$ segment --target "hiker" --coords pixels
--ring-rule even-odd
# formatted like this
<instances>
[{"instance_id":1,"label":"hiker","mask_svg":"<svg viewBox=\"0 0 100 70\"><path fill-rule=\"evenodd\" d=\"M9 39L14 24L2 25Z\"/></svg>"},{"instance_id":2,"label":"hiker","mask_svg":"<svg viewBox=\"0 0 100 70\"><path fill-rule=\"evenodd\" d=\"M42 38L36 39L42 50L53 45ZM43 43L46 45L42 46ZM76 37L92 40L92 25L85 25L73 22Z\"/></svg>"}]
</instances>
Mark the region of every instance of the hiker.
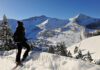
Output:
<instances>
[{"instance_id":1,"label":"hiker","mask_svg":"<svg viewBox=\"0 0 100 70\"><path fill-rule=\"evenodd\" d=\"M27 41L26 37L25 36L25 29L23 25L23 22L19 21L17 21L18 25L15 32L13 36L15 42L16 42L18 49L18 51L16 57L16 63L17 65L21 64L21 61L24 61L28 55L29 51L30 51L30 47L27 43L26 41ZM26 50L23 56L22 60L20 60L21 56L22 47L25 47L26 49Z\"/></svg>"}]
</instances>

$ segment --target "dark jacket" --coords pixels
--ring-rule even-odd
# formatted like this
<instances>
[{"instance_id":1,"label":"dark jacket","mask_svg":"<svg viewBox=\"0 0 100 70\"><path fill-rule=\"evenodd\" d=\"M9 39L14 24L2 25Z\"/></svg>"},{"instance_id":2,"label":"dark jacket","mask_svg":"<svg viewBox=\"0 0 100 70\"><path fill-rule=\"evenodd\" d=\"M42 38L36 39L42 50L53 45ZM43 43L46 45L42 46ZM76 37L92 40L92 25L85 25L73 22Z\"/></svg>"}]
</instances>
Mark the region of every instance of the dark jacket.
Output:
<instances>
[{"instance_id":1,"label":"dark jacket","mask_svg":"<svg viewBox=\"0 0 100 70\"><path fill-rule=\"evenodd\" d=\"M25 37L25 28L22 26L18 26L16 29L16 30L13 36L15 42L22 42L27 40Z\"/></svg>"}]
</instances>

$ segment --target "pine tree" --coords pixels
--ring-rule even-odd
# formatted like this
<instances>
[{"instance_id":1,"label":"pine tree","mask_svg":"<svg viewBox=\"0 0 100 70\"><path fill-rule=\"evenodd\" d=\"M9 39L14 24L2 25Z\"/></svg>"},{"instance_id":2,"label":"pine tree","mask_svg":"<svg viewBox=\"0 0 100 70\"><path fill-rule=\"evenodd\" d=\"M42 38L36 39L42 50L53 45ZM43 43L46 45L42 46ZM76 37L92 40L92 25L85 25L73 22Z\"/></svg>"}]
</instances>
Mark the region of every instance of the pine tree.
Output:
<instances>
[{"instance_id":1,"label":"pine tree","mask_svg":"<svg viewBox=\"0 0 100 70\"><path fill-rule=\"evenodd\" d=\"M76 46L75 45L74 54L78 52L78 47Z\"/></svg>"},{"instance_id":2,"label":"pine tree","mask_svg":"<svg viewBox=\"0 0 100 70\"><path fill-rule=\"evenodd\" d=\"M52 46L50 46L48 52L51 53L55 53L54 47Z\"/></svg>"},{"instance_id":3,"label":"pine tree","mask_svg":"<svg viewBox=\"0 0 100 70\"><path fill-rule=\"evenodd\" d=\"M13 44L12 32L8 24L8 21L5 15L3 16L3 20L0 26L1 26L0 29L0 41L2 41L2 43L0 47L0 49L4 50L8 50L13 47L10 45Z\"/></svg>"},{"instance_id":4,"label":"pine tree","mask_svg":"<svg viewBox=\"0 0 100 70\"><path fill-rule=\"evenodd\" d=\"M70 51L68 53L68 57L71 57L72 59L72 55Z\"/></svg>"},{"instance_id":5,"label":"pine tree","mask_svg":"<svg viewBox=\"0 0 100 70\"><path fill-rule=\"evenodd\" d=\"M68 52L64 43L59 43L57 46L57 50L58 54L62 55L63 56L69 56L67 54Z\"/></svg>"},{"instance_id":6,"label":"pine tree","mask_svg":"<svg viewBox=\"0 0 100 70\"><path fill-rule=\"evenodd\" d=\"M90 62L93 61L93 60L89 51L88 50L87 57L87 58Z\"/></svg>"},{"instance_id":7,"label":"pine tree","mask_svg":"<svg viewBox=\"0 0 100 70\"><path fill-rule=\"evenodd\" d=\"M83 57L82 52L83 51L79 50L78 55L77 54L76 59L80 59L78 58L82 59Z\"/></svg>"}]
</instances>

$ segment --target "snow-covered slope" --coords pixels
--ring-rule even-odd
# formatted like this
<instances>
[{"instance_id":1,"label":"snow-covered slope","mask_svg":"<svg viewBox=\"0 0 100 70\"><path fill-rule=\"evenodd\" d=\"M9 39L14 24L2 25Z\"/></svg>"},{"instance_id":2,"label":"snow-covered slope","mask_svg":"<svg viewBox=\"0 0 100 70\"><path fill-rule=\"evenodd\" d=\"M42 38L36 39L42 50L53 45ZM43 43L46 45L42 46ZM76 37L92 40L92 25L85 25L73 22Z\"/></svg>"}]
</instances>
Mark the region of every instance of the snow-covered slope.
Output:
<instances>
[{"instance_id":1,"label":"snow-covered slope","mask_svg":"<svg viewBox=\"0 0 100 70\"><path fill-rule=\"evenodd\" d=\"M62 56L57 55L44 52L37 52L31 51L28 58L27 58L26 62L22 63L25 65L21 67L20 66L15 69L16 70L100 70L100 66L94 64L88 63L90 62L85 62L81 60L77 60L72 58L69 58ZM6 52L8 51L1 52L0 50L0 53L3 53L3 55L0 55L0 69L3 70L12 70L15 65L15 58L16 50L12 50L10 51Z\"/></svg>"},{"instance_id":2,"label":"snow-covered slope","mask_svg":"<svg viewBox=\"0 0 100 70\"><path fill-rule=\"evenodd\" d=\"M79 47L80 50L82 50L83 55L87 54L88 50L90 52L93 59L95 60L99 60L100 58L100 36L95 36L84 40L79 43L72 46L67 49L70 50L74 56L74 52L75 46Z\"/></svg>"},{"instance_id":3,"label":"snow-covered slope","mask_svg":"<svg viewBox=\"0 0 100 70\"><path fill-rule=\"evenodd\" d=\"M48 18L47 20L42 23L38 25L39 27L44 29L44 28L48 30L51 30L64 27L68 22L67 20L62 20L54 18Z\"/></svg>"},{"instance_id":4,"label":"snow-covered slope","mask_svg":"<svg viewBox=\"0 0 100 70\"><path fill-rule=\"evenodd\" d=\"M67 31L65 31L63 32L58 35L56 35L53 37L48 38L49 41L53 42L53 44L55 44L63 42L67 45L65 46L68 47L76 43L80 42L80 32L75 31L75 32L71 30Z\"/></svg>"}]
</instances>

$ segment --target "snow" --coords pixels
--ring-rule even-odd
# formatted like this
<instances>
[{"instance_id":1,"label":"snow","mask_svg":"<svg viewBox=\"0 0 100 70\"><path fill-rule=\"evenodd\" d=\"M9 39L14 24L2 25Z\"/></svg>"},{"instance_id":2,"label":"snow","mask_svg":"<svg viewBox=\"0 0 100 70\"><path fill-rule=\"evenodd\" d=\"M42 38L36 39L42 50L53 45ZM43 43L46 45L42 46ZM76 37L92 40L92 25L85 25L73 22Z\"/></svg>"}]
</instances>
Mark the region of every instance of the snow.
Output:
<instances>
[{"instance_id":1,"label":"snow","mask_svg":"<svg viewBox=\"0 0 100 70\"><path fill-rule=\"evenodd\" d=\"M22 63L25 65L21 67L22 66L17 67L16 70L74 70L72 69L77 70L100 70L100 67L98 65L92 64L88 62L83 62L85 61L75 59L62 56L56 55L57 54L52 54L44 52L39 52L31 51L26 61L27 62ZM6 51L2 52L4 53L4 55L0 55L0 62L1 66L0 64L0 69L5 70L12 70L12 69L15 65L15 60L16 50L12 50L10 51ZM23 51L24 53L24 50Z\"/></svg>"},{"instance_id":2,"label":"snow","mask_svg":"<svg viewBox=\"0 0 100 70\"><path fill-rule=\"evenodd\" d=\"M54 18L48 18L47 20L37 26L41 27L39 28L43 28L43 27L48 30L51 30L64 27L68 22L67 20L62 20Z\"/></svg>"},{"instance_id":3,"label":"snow","mask_svg":"<svg viewBox=\"0 0 100 70\"><path fill-rule=\"evenodd\" d=\"M48 41L53 42L53 44L55 44L63 42L67 45L65 46L68 47L74 44L79 42L80 40L80 32L76 32L69 30L70 31L65 31L62 33L58 35L56 35L53 37L48 38Z\"/></svg>"},{"instance_id":4,"label":"snow","mask_svg":"<svg viewBox=\"0 0 100 70\"><path fill-rule=\"evenodd\" d=\"M85 39L79 43L75 44L67 49L70 50L74 56L74 51L73 53L75 46L79 47L80 51L81 49L82 51L83 56L85 54L89 51L90 52L93 59L95 60L99 60L100 58L99 54L100 56L100 36L96 36L92 37Z\"/></svg>"},{"instance_id":5,"label":"snow","mask_svg":"<svg viewBox=\"0 0 100 70\"><path fill-rule=\"evenodd\" d=\"M48 21L48 19L44 21L44 22L39 25L36 25L41 29L45 29L45 26Z\"/></svg>"}]
</instances>

